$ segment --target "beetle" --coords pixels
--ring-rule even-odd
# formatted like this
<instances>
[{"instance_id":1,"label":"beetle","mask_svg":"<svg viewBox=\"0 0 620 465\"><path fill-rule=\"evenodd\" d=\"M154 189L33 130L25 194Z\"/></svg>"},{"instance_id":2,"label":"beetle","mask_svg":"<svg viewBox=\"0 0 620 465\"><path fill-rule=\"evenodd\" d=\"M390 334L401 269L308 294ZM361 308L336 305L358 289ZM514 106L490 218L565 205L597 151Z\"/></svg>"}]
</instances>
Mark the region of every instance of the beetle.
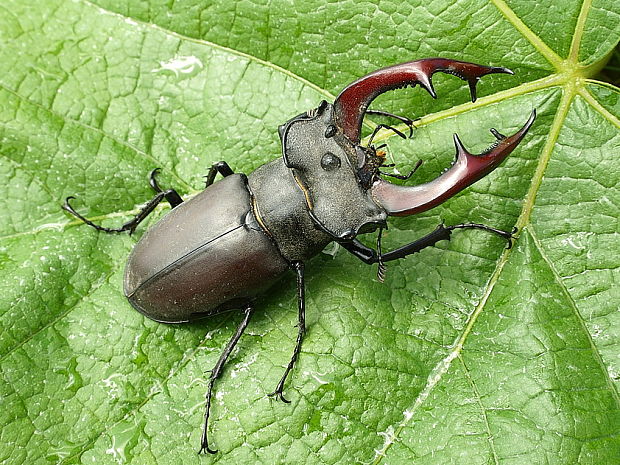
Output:
<instances>
[{"instance_id":1,"label":"beetle","mask_svg":"<svg viewBox=\"0 0 620 465\"><path fill-rule=\"evenodd\" d=\"M361 126L365 114L377 114L398 119L413 131L413 120L385 112L369 110L369 105L379 95L389 90L419 85L436 98L431 79L435 72L452 74L468 82L472 101L476 101L476 86L481 77L495 73L514 74L507 68L486 66L443 58L428 58L390 66L373 72L348 85L331 104L324 101L316 108L296 116L278 128L283 155L247 175L236 173L223 161L213 164L206 177L206 188L185 203L174 189L163 190L156 181L157 168L151 172L150 183L156 194L135 217L118 228L107 228L93 223L73 208L68 197L63 206L65 210L99 231L113 233L127 231L131 234L163 199L170 203L172 210L144 234L134 247L125 269L124 292L132 306L147 317L162 323L183 323L242 308L244 316L235 333L222 352L209 377L201 442L199 453L217 453L208 444L208 423L214 383L221 376L225 363L250 321L256 298L291 269L297 275L298 333L293 353L276 388L270 395L288 403L283 394L286 380L298 357L305 332L305 304L304 263L334 241L367 264L379 264L378 278L383 281L386 262L406 257L442 240L449 240L452 232L459 229L485 230L507 239L509 247L516 229L510 232L479 224L440 225L428 235L387 253L381 251L381 234L388 216L406 216L431 209L491 172L515 149L533 124L536 114L535 109L521 130L508 137L491 128L496 142L479 155L469 154L455 133L456 160L450 168L433 181L412 187L392 184L384 179L387 175L407 180L415 170L405 176L383 172L381 168L392 166L386 163L385 153L371 143L380 128L406 137L400 129L382 124L377 125L366 146L361 146ZM379 230L376 250L363 244L356 236ZM218 172L223 178L214 183Z\"/></svg>"}]
</instances>

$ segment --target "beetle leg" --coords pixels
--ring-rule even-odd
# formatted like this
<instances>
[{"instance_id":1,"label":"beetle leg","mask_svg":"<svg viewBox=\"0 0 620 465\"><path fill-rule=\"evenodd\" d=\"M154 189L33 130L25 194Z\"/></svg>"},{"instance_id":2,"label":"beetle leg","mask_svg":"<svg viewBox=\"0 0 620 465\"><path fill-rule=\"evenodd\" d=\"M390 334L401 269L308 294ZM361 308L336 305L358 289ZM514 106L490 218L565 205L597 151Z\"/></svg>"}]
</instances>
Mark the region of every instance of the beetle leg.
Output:
<instances>
[{"instance_id":1,"label":"beetle leg","mask_svg":"<svg viewBox=\"0 0 620 465\"><path fill-rule=\"evenodd\" d=\"M76 197L71 196L67 197L62 208L88 225L100 231L108 233L118 233L128 231L131 235L136 228L155 208L166 196L170 191L163 191L165 192L160 192L144 206L136 216L118 228L111 228L103 227L92 222L80 214L68 202Z\"/></svg>"},{"instance_id":2,"label":"beetle leg","mask_svg":"<svg viewBox=\"0 0 620 465\"><path fill-rule=\"evenodd\" d=\"M433 231L425 236L417 240L386 253L379 253L373 249L366 246L356 239L352 241L344 242L339 242L343 247L365 263L368 264L381 263L399 259L418 252L426 248L434 245L441 240L450 240L452 231L459 229L477 229L482 230L496 234L508 241L507 249L511 247L514 240L514 235L517 231L516 228L510 232L497 229L483 224L467 223L450 226L445 226L441 224Z\"/></svg>"},{"instance_id":3,"label":"beetle leg","mask_svg":"<svg viewBox=\"0 0 620 465\"><path fill-rule=\"evenodd\" d=\"M409 118L384 111L378 110L372 110L368 109L365 113L367 114L383 116L390 117L398 120L405 124L409 129L409 138L413 137L414 121ZM421 118L416 118L417 121Z\"/></svg>"},{"instance_id":4,"label":"beetle leg","mask_svg":"<svg viewBox=\"0 0 620 465\"><path fill-rule=\"evenodd\" d=\"M245 308L245 314L235 333L225 348L213 369L211 371L206 398L206 403L201 441L201 446L198 454L207 452L211 454L217 453L217 450L210 449L208 443L208 422L209 418L213 387L216 380L222 373L224 365L247 326L254 310L253 306L249 305Z\"/></svg>"},{"instance_id":5,"label":"beetle leg","mask_svg":"<svg viewBox=\"0 0 620 465\"><path fill-rule=\"evenodd\" d=\"M179 194L173 189L163 191L157 182L155 177L159 172L161 168L156 168L151 171L149 178L149 182L154 191L158 193L164 192L166 200L170 203L171 207L174 208L183 202L183 200Z\"/></svg>"},{"instance_id":6,"label":"beetle leg","mask_svg":"<svg viewBox=\"0 0 620 465\"><path fill-rule=\"evenodd\" d=\"M209 187L213 182L218 172L224 177L234 174L233 170L230 167L225 161L221 161L213 164L210 168L208 173L205 177L205 188Z\"/></svg>"},{"instance_id":7,"label":"beetle leg","mask_svg":"<svg viewBox=\"0 0 620 465\"><path fill-rule=\"evenodd\" d=\"M62 208L88 225L100 231L108 233L118 233L126 231L132 234L136 228L155 208L164 198L169 202L172 208L182 203L183 199L180 196L174 189L170 189L163 191L157 182L155 177L161 168L156 168L149 174L149 183L156 193L156 196L150 200L134 218L125 223L120 228L109 228L98 225L89 220L80 214L71 206L69 201L76 198L72 196L67 197Z\"/></svg>"},{"instance_id":8,"label":"beetle leg","mask_svg":"<svg viewBox=\"0 0 620 465\"><path fill-rule=\"evenodd\" d=\"M293 267L297 274L298 298L298 332L295 349L287 367L275 390L268 396L274 396L286 403L291 403L283 395L284 384L297 359L300 352L302 341L306 331L305 324L305 296L304 273L304 262L298 261L293 263Z\"/></svg>"},{"instance_id":9,"label":"beetle leg","mask_svg":"<svg viewBox=\"0 0 620 465\"><path fill-rule=\"evenodd\" d=\"M510 232L497 229L483 224L468 223L445 227L443 224L438 225L434 231L423 237L409 244L407 244L387 253L382 255L382 261L389 261L399 259L411 254L419 252L425 248L432 246L442 240L450 240L451 232L457 229L475 229L484 230L500 236L508 241L507 247L510 248L514 239L513 233L516 233L516 229Z\"/></svg>"}]
</instances>

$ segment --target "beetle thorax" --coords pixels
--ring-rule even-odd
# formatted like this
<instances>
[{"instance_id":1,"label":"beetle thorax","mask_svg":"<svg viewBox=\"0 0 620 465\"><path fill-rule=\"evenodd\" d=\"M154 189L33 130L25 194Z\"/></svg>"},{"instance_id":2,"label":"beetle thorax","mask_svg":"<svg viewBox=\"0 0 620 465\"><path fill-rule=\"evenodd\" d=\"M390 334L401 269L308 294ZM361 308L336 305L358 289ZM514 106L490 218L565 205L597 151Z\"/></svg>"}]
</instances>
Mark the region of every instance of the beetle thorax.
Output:
<instances>
[{"instance_id":1,"label":"beetle thorax","mask_svg":"<svg viewBox=\"0 0 620 465\"><path fill-rule=\"evenodd\" d=\"M358 234L372 230L385 223L386 214L373 200L366 186L362 185L358 176L360 160L357 152L359 148L350 141L336 125L333 115L333 106L323 101L312 117L305 115L290 120L281 132L284 161L305 197L309 213L316 225L336 239L346 240L354 237Z\"/></svg>"},{"instance_id":2,"label":"beetle thorax","mask_svg":"<svg viewBox=\"0 0 620 465\"><path fill-rule=\"evenodd\" d=\"M255 198L256 209L255 213L287 259L295 260L304 259L316 254L331 240L349 240L361 233L369 232L384 224L387 216L383 209L374 202L367 187L363 186L358 176L358 149L335 125L332 105L323 102L316 110L298 116L280 127L283 152L282 158L263 166L249 176L249 186Z\"/></svg>"}]
</instances>

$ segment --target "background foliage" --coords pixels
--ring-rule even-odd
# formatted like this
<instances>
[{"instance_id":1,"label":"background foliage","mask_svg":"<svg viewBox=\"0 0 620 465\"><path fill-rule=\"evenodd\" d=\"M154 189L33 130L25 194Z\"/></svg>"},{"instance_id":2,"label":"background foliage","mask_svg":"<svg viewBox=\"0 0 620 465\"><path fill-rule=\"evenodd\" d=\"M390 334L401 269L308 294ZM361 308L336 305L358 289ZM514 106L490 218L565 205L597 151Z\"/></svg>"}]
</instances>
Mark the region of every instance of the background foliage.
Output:
<instances>
[{"instance_id":1,"label":"background foliage","mask_svg":"<svg viewBox=\"0 0 620 465\"><path fill-rule=\"evenodd\" d=\"M0 327L0 460L4 463L202 463L613 464L620 458L619 184L620 94L612 85L590 79L599 73L620 38L620 12L614 0L475 0L294 2L249 0L230 1L4 0L0 6L0 180L5 187L0 198ZM65 196L75 194L80 211L108 226L121 224L152 195L146 181L149 170L162 166L161 182L188 197L201 189L201 177L213 161L227 160L236 171L248 172L280 154L276 125L338 93L344 85L378 67L434 55L512 68L515 76L487 76L479 87L480 100L471 105L464 83L451 76L435 76L436 102L418 88L394 92L379 99L373 107L421 118L413 140L401 141L383 135L402 173L423 159L416 183L435 177L454 157L451 136L456 130L471 151L480 151L493 141L488 127L512 134L536 107L539 117L529 136L498 170L457 197L426 214L393 221L383 241L388 249L431 231L438 223L481 222L508 229L517 224L521 232L516 246L508 251L500 239L475 232L456 233L452 241L389 266L385 285L377 283L374 270L341 251L323 254L308 264L308 332L300 361L286 386L290 406L268 399L293 348L296 316L294 281L289 278L266 296L217 388L213 427L218 456L196 457L208 370L240 320L237 313L190 325L170 326L149 321L131 309L122 294L123 264L144 225L134 237L99 234L59 210Z\"/></svg>"}]
</instances>

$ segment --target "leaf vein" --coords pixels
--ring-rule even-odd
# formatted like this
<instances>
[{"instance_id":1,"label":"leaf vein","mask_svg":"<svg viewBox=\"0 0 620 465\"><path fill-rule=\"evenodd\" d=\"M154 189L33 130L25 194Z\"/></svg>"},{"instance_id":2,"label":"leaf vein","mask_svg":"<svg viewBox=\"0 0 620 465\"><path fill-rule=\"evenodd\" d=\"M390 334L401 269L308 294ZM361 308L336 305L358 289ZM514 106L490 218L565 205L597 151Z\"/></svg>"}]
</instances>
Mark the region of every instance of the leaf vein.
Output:
<instances>
[{"instance_id":1,"label":"leaf vein","mask_svg":"<svg viewBox=\"0 0 620 465\"><path fill-rule=\"evenodd\" d=\"M568 59L572 62L576 64L578 61L579 52L581 43L585 29L585 24L592 4L592 0L583 0L582 4L575 28L571 44Z\"/></svg>"},{"instance_id":2,"label":"leaf vein","mask_svg":"<svg viewBox=\"0 0 620 465\"><path fill-rule=\"evenodd\" d=\"M523 22L505 2L504 0L491 0L491 1L506 19L514 26L516 30L522 34L542 56L560 72L563 59L552 49L536 34Z\"/></svg>"},{"instance_id":3,"label":"leaf vein","mask_svg":"<svg viewBox=\"0 0 620 465\"><path fill-rule=\"evenodd\" d=\"M152 390L152 392L144 398L142 402L136 404L120 418L112 423L107 425L104 424L99 433L94 435L92 439L84 444L82 448L77 452L61 461L59 465L67 463L73 463L73 459L80 456L101 437L108 431L132 416L151 400L163 392L158 390ZM207 333L200 343L192 350L183 356L164 378L156 380L160 385L164 385L169 381L192 360L197 352L202 349L205 342L210 338ZM224 325L225 320L222 320L214 329L214 331Z\"/></svg>"},{"instance_id":4,"label":"leaf vein","mask_svg":"<svg viewBox=\"0 0 620 465\"><path fill-rule=\"evenodd\" d=\"M336 97L328 91L289 70L275 64L266 60L261 59L253 55L228 47L217 44L209 41L188 36L182 34L152 23L148 23L136 18L131 18L131 20L140 25L146 29L150 28L179 39L219 50L239 56L274 70L300 82L328 98L333 100ZM88 0L81 0L81 2L94 8L105 14L126 20L128 18L123 15L101 7Z\"/></svg>"},{"instance_id":5,"label":"leaf vein","mask_svg":"<svg viewBox=\"0 0 620 465\"><path fill-rule=\"evenodd\" d=\"M532 227L528 231L543 259L551 271L555 281L569 303L589 343L592 352L604 377L609 390L616 401L616 405L620 408L620 396L611 378L600 353L594 341L583 317L575 301L565 285L557 270L550 259L547 256L544 248Z\"/></svg>"},{"instance_id":6,"label":"leaf vein","mask_svg":"<svg viewBox=\"0 0 620 465\"><path fill-rule=\"evenodd\" d=\"M607 120L618 128L620 129L620 119L615 116L608 110L584 87L580 87L577 92L582 97L599 113ZM601 83L594 81L590 81L591 84L595 84L600 85Z\"/></svg>"},{"instance_id":7,"label":"leaf vein","mask_svg":"<svg viewBox=\"0 0 620 465\"><path fill-rule=\"evenodd\" d=\"M90 125L75 119L71 119L65 116L61 115L37 102L32 101L28 98L20 94L16 91L0 83L0 88L3 89L16 97L21 101L37 107L50 115L57 118L62 122L63 126L67 123L71 123L98 134L116 143L133 151L138 155L147 159L156 164L160 164L160 161L155 158L151 155L141 150L129 142L121 140L108 134L101 129ZM176 174L172 173L179 183L183 184L187 189L191 189L191 186L185 181L177 176ZM57 131L60 135L61 130ZM101 139L98 143L102 143Z\"/></svg>"},{"instance_id":8,"label":"leaf vein","mask_svg":"<svg viewBox=\"0 0 620 465\"><path fill-rule=\"evenodd\" d=\"M0 363L1 363L17 350L40 333L53 326L59 321L61 320L74 310L79 304L81 302L88 297L102 286L107 283L111 275L117 270L113 266L112 269L107 273L84 294L79 297L77 301L63 312L59 313L56 317L30 334L19 342L0 357Z\"/></svg>"},{"instance_id":9,"label":"leaf vein","mask_svg":"<svg viewBox=\"0 0 620 465\"><path fill-rule=\"evenodd\" d=\"M488 419L487 412L487 408L483 405L481 397L477 387L473 379L470 375L470 371L466 365L463 357L459 354L458 358L462 365L464 374L470 385L473 393L480 408L481 412L484 422L488 437L487 437L493 458L495 465L499 465L499 461L493 438Z\"/></svg>"}]
</instances>

